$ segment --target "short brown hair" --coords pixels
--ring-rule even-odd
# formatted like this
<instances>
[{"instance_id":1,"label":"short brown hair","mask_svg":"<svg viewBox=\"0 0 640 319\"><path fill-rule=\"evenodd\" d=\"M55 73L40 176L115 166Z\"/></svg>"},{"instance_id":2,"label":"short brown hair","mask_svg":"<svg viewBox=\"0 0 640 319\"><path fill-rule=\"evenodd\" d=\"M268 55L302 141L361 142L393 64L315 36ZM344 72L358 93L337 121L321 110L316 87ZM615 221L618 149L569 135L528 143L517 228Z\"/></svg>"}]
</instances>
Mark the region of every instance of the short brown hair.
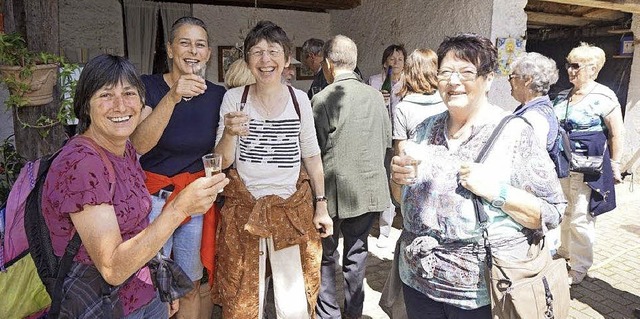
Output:
<instances>
[{"instance_id":1,"label":"short brown hair","mask_svg":"<svg viewBox=\"0 0 640 319\"><path fill-rule=\"evenodd\" d=\"M409 93L432 94L435 92L437 85L437 72L438 66L436 53L432 50L428 49L416 49L408 56L404 68L404 83L401 89L398 93L399 96L403 97Z\"/></svg>"},{"instance_id":2,"label":"short brown hair","mask_svg":"<svg viewBox=\"0 0 640 319\"><path fill-rule=\"evenodd\" d=\"M249 60L249 50L263 39L270 43L276 43L282 46L284 52L284 56L287 57L291 56L292 48L292 44L285 31L281 27L270 21L260 21L248 33L244 41L244 58L247 63Z\"/></svg>"}]
</instances>

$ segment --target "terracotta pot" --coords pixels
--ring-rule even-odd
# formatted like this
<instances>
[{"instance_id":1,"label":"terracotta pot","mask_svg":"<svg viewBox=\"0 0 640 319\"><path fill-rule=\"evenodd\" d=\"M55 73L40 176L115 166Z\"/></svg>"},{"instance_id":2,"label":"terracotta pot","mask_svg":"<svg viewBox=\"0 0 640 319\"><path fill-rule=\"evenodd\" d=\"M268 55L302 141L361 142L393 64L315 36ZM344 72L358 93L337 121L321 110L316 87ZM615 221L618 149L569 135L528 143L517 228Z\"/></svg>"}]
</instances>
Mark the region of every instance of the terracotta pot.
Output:
<instances>
[{"instance_id":1,"label":"terracotta pot","mask_svg":"<svg viewBox=\"0 0 640 319\"><path fill-rule=\"evenodd\" d=\"M26 100L28 106L44 105L53 101L53 89L57 81L58 64L45 64L43 65L36 65L32 75L21 80L30 85L31 89L23 96ZM18 66L0 66L0 71L3 77L18 77L22 67Z\"/></svg>"}]
</instances>

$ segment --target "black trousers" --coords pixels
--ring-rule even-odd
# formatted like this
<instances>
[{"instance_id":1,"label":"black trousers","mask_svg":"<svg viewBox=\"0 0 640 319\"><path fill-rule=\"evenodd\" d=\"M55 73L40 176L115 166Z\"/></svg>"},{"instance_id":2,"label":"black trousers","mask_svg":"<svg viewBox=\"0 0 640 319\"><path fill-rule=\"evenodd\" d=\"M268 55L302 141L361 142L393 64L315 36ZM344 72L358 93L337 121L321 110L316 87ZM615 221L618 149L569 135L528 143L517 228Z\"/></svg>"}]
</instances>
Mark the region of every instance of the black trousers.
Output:
<instances>
[{"instance_id":1,"label":"black trousers","mask_svg":"<svg viewBox=\"0 0 640 319\"><path fill-rule=\"evenodd\" d=\"M370 230L378 212L369 212L356 217L343 219L333 218L334 232L333 236L322 239L323 250L321 272L321 283L316 312L318 318L327 319L334 319L341 318L340 308L336 296L336 263L340 257L337 250L339 236L342 232L344 244L342 263L342 270L344 278L344 311L346 316L358 318L362 315L364 299L363 281L365 276L365 272L368 249L367 240Z\"/></svg>"}]
</instances>

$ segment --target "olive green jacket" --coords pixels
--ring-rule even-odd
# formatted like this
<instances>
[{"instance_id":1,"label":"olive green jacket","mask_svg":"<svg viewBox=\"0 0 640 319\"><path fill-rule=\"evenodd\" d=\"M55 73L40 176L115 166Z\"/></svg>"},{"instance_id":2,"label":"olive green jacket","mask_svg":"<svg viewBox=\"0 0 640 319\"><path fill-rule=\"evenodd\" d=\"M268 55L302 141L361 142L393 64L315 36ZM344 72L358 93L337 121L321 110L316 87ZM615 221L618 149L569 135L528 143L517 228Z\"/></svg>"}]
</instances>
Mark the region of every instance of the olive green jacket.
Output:
<instances>
[{"instance_id":1,"label":"olive green jacket","mask_svg":"<svg viewBox=\"0 0 640 319\"><path fill-rule=\"evenodd\" d=\"M385 153L391 146L391 125L382 94L374 88L359 81L354 73L338 75L334 82L313 97L312 101L316 131L321 152L325 178L325 192L328 199L328 210L331 217L348 218L359 216L365 213L383 211L389 206L389 191L388 178L384 165Z\"/></svg>"}]
</instances>

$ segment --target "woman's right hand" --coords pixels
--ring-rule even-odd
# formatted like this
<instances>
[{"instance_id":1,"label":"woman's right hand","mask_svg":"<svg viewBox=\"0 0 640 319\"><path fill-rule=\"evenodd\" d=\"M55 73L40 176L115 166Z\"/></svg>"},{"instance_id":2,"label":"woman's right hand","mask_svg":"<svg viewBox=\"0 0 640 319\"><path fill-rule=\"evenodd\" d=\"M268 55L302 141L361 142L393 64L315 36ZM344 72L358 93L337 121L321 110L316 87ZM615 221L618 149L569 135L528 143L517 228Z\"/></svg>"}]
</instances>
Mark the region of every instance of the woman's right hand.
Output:
<instances>
[{"instance_id":1,"label":"woman's right hand","mask_svg":"<svg viewBox=\"0 0 640 319\"><path fill-rule=\"evenodd\" d=\"M233 136L245 136L249 134L249 129L248 125L249 119L247 113L240 111L235 111L224 114L224 132Z\"/></svg>"},{"instance_id":2,"label":"woman's right hand","mask_svg":"<svg viewBox=\"0 0 640 319\"><path fill-rule=\"evenodd\" d=\"M192 182L176 196L173 202L173 207L184 215L186 216L190 216L203 214L210 209L217 197L219 191L221 191L229 182L224 173L214 174L212 177L201 177Z\"/></svg>"},{"instance_id":3,"label":"woman's right hand","mask_svg":"<svg viewBox=\"0 0 640 319\"><path fill-rule=\"evenodd\" d=\"M400 156L393 156L391 163L391 178L394 183L401 185L409 185L413 183L412 178L416 176L413 175L413 169L409 166L416 161L411 156L405 155Z\"/></svg>"},{"instance_id":4,"label":"woman's right hand","mask_svg":"<svg viewBox=\"0 0 640 319\"><path fill-rule=\"evenodd\" d=\"M207 87L205 80L201 77L195 74L182 74L178 79L173 85L171 89L174 97L174 101L179 101L183 98L191 98L199 95L204 94Z\"/></svg>"}]
</instances>

